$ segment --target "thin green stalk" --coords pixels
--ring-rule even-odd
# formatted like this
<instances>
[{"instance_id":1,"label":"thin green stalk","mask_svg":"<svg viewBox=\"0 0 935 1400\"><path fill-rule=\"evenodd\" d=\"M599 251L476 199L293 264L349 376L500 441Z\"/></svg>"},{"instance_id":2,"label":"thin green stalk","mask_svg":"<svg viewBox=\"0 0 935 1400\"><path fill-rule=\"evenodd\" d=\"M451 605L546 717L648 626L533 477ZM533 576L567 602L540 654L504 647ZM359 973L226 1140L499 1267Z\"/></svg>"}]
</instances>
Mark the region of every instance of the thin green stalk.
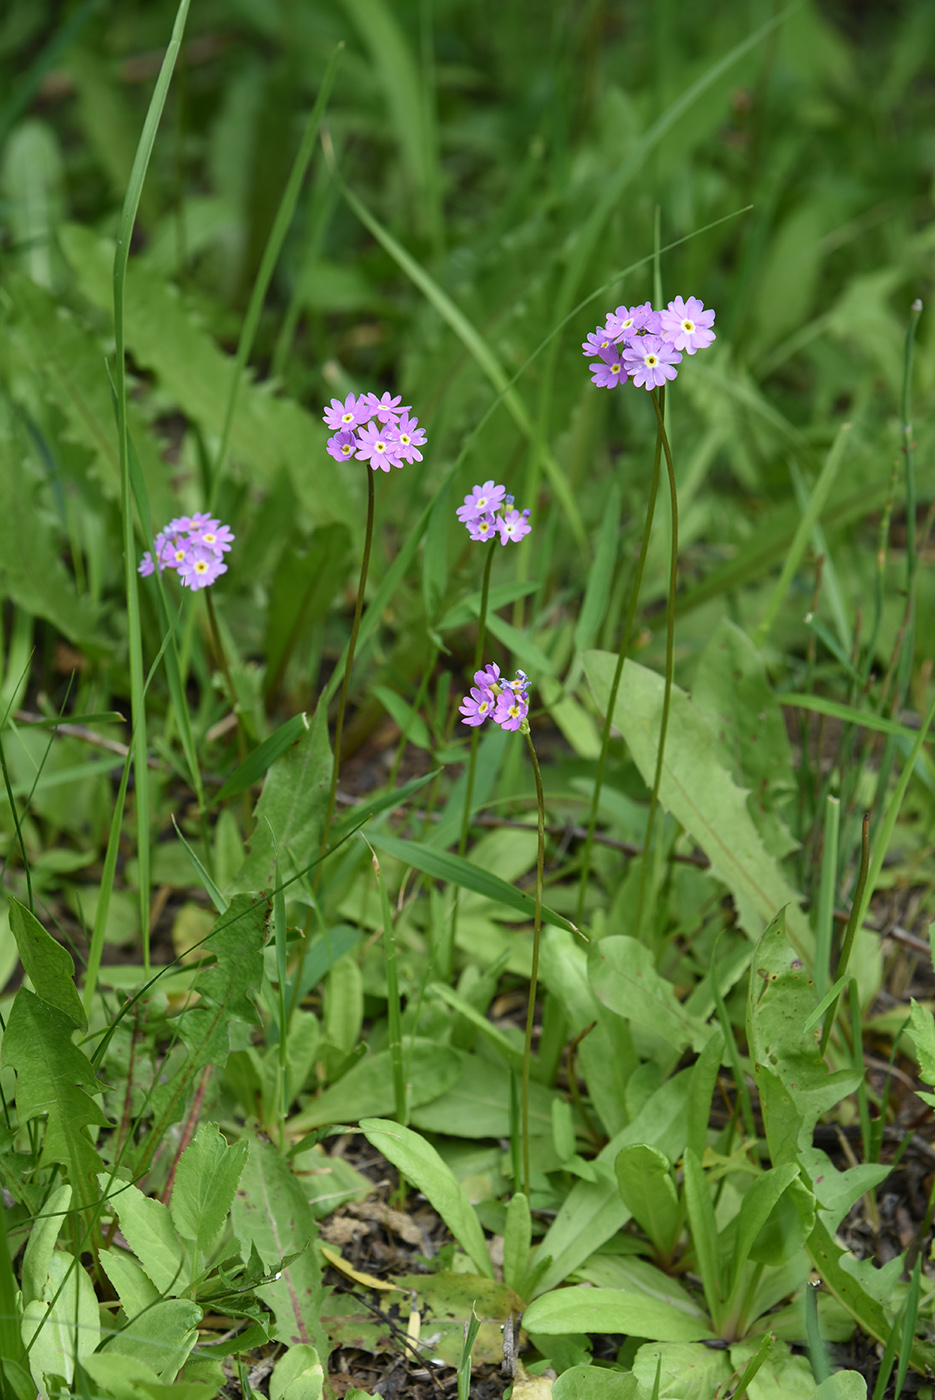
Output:
<instances>
[{"instance_id":1,"label":"thin green stalk","mask_svg":"<svg viewBox=\"0 0 935 1400\"><path fill-rule=\"evenodd\" d=\"M865 812L862 824L862 837L861 858L857 884L851 911L833 981L836 982L845 975L857 931L863 921L862 908L864 896L867 885L870 862L870 842L869 837L870 821L869 814ZM826 1013L820 1046L820 1053L824 1055L835 1019L840 996L840 990Z\"/></svg>"},{"instance_id":2,"label":"thin green stalk","mask_svg":"<svg viewBox=\"0 0 935 1400\"><path fill-rule=\"evenodd\" d=\"M335 727L332 774L326 818L323 826L320 850L322 855L326 848L335 806L340 763L342 736L353 660L360 626L372 544L375 496L373 470L368 468L368 508L360 576L351 633L342 682ZM320 863L316 870L315 883L316 890L321 868Z\"/></svg>"},{"instance_id":3,"label":"thin green stalk","mask_svg":"<svg viewBox=\"0 0 935 1400\"><path fill-rule=\"evenodd\" d=\"M657 759L649 811L641 870L636 922L637 937L642 938L643 913L646 888L646 878L651 855L654 824L662 773L673 682L674 659L675 598L677 583L678 557L678 514L677 491L673 463L664 421L664 407L654 388L651 395L657 418L658 432L665 457L670 493L671 523L671 545L669 586L667 604L667 629L665 682Z\"/></svg>"},{"instance_id":4,"label":"thin green stalk","mask_svg":"<svg viewBox=\"0 0 935 1400\"><path fill-rule=\"evenodd\" d=\"M274 221L264 252L241 329L227 401L219 446L211 477L209 510L213 512L226 459L241 380L251 352L267 291L294 214L303 181L312 156L322 114L335 79L339 58L345 44L342 40L333 52L321 84L316 102L308 122Z\"/></svg>"},{"instance_id":5,"label":"thin green stalk","mask_svg":"<svg viewBox=\"0 0 935 1400\"><path fill-rule=\"evenodd\" d=\"M652 528L661 468L662 441L658 433L646 514L626 618L603 726L601 747L588 821L587 832L583 851L575 920L579 927L582 921L590 867L590 859L606 766L615 703L630 642Z\"/></svg>"},{"instance_id":6,"label":"thin green stalk","mask_svg":"<svg viewBox=\"0 0 935 1400\"><path fill-rule=\"evenodd\" d=\"M380 896L383 933L384 964L387 988L388 1047L390 1052L394 1090L395 1115L398 1122L405 1125L407 1118L407 1098L402 1046L402 1023L395 926L388 894L376 853L370 848Z\"/></svg>"},{"instance_id":7,"label":"thin green stalk","mask_svg":"<svg viewBox=\"0 0 935 1400\"><path fill-rule=\"evenodd\" d=\"M479 725L472 729L461 830L458 847L458 854L463 856L466 848L470 825L471 807L475 777L477 751L479 740ZM494 554L493 541L489 541L489 547L485 563L482 584L481 599L474 659L474 671L479 670L483 661L491 570Z\"/></svg>"},{"instance_id":8,"label":"thin green stalk","mask_svg":"<svg viewBox=\"0 0 935 1400\"><path fill-rule=\"evenodd\" d=\"M136 572L128 439L124 311L126 278L130 245L142 189L186 23L190 0L180 0L172 33L160 71L136 151L118 228L113 271L115 369L123 547L127 598L129 662L133 732L140 906L144 975L148 976L150 964L149 930L150 860L150 809L146 727L144 710L142 642Z\"/></svg>"},{"instance_id":9,"label":"thin green stalk","mask_svg":"<svg viewBox=\"0 0 935 1400\"><path fill-rule=\"evenodd\" d=\"M905 479L907 522L906 590L911 605L913 604L917 563L916 536L916 517L917 513L912 414L912 372L916 331L923 307L922 301L917 298L912 305L905 338L903 375L901 401L901 428L905 461Z\"/></svg>"},{"instance_id":10,"label":"thin green stalk","mask_svg":"<svg viewBox=\"0 0 935 1400\"><path fill-rule=\"evenodd\" d=\"M545 836L544 796L539 764L527 723L524 727L525 735L534 770L537 796L538 820L538 836L533 951L524 1046L522 1090L522 1125L524 1189L527 1199L531 1199L530 1182L529 1095L531 1048L538 974L544 868Z\"/></svg>"},{"instance_id":11,"label":"thin green stalk","mask_svg":"<svg viewBox=\"0 0 935 1400\"><path fill-rule=\"evenodd\" d=\"M826 798L825 809L823 852L818 913L814 970L814 980L819 997L823 997L829 987L830 962L833 928L834 902L838 856L840 800L829 793Z\"/></svg>"}]
</instances>

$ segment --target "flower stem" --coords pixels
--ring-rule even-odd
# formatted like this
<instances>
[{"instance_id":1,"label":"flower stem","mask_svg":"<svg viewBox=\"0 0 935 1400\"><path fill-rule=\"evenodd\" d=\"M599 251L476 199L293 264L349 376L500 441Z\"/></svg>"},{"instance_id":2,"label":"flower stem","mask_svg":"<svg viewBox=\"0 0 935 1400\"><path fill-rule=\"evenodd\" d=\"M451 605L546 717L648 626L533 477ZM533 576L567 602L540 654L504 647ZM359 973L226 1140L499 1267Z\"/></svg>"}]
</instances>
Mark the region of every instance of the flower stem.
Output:
<instances>
[{"instance_id":1,"label":"flower stem","mask_svg":"<svg viewBox=\"0 0 935 1400\"><path fill-rule=\"evenodd\" d=\"M367 471L368 487L368 508L360 575L354 615L339 700L334 736L332 776L326 816L322 831L320 854L325 852L334 812L339 773L343 729L351 674L363 607L370 557L373 531L375 494L373 469ZM315 871L314 889L317 889L321 868L320 862Z\"/></svg>"},{"instance_id":2,"label":"flower stem","mask_svg":"<svg viewBox=\"0 0 935 1400\"><path fill-rule=\"evenodd\" d=\"M466 848L470 825L471 807L475 777L477 751L479 740L479 727L475 726L472 730L461 829L457 853L463 857ZM481 601L474 661L474 671L479 670L483 659L489 594L489 586L492 562L494 556L493 541L490 541L482 581Z\"/></svg>"},{"instance_id":3,"label":"flower stem","mask_svg":"<svg viewBox=\"0 0 935 1400\"><path fill-rule=\"evenodd\" d=\"M610 690L603 728L601 746L582 859L576 910L575 923L581 924L590 870L590 859L606 765L614 708L627 652L629 648L653 522L660 474L662 450L662 436L657 433L653 470L643 531L617 663Z\"/></svg>"},{"instance_id":4,"label":"flower stem","mask_svg":"<svg viewBox=\"0 0 935 1400\"><path fill-rule=\"evenodd\" d=\"M544 798L540 768L528 725L524 725L525 735L533 766L536 784L538 817L538 834L533 952L524 1047L522 1090L522 1128L524 1188L527 1199L530 1199L529 1095L531 1048L538 975L542 901L544 873L545 827Z\"/></svg>"},{"instance_id":5,"label":"flower stem","mask_svg":"<svg viewBox=\"0 0 935 1400\"><path fill-rule=\"evenodd\" d=\"M670 707L674 665L675 598L677 583L678 555L678 515L677 490L671 453L664 422L664 409L654 389L651 395L657 418L658 434L665 456L670 493L671 513L671 548L669 586L667 605L667 632L665 682L657 759L650 805L641 871L636 921L637 937L642 938L643 913L656 810L660 788Z\"/></svg>"}]
</instances>

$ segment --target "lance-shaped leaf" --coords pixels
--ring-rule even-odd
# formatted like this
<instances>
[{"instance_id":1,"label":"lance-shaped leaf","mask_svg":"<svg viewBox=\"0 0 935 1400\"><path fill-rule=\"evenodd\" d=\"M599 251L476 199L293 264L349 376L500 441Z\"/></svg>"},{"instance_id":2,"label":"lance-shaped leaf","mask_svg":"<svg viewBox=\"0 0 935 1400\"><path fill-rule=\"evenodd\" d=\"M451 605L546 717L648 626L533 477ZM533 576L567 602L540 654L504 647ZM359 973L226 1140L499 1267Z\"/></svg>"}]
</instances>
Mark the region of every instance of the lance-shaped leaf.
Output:
<instances>
[{"instance_id":1,"label":"lance-shaped leaf","mask_svg":"<svg viewBox=\"0 0 935 1400\"><path fill-rule=\"evenodd\" d=\"M30 911L12 897L8 897L10 909L10 928L13 933L23 966L41 1000L58 1008L81 1030L87 1029L87 1018L74 982L74 963L68 951L49 934Z\"/></svg>"}]
</instances>

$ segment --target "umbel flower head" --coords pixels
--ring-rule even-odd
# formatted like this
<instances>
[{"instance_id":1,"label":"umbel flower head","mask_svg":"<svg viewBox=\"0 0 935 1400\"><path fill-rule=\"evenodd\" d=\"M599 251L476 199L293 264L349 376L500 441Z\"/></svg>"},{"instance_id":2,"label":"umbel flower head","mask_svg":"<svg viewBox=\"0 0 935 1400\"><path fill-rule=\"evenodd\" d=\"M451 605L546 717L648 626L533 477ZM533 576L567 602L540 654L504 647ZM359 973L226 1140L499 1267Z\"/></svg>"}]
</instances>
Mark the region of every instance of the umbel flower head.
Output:
<instances>
[{"instance_id":1,"label":"umbel flower head","mask_svg":"<svg viewBox=\"0 0 935 1400\"><path fill-rule=\"evenodd\" d=\"M418 424L418 418L410 418L410 406L401 406L401 396L392 397L387 391L380 397L371 392L358 397L351 394L343 402L334 398L323 414L323 421L334 432L327 444L328 453L338 461L352 458L368 461L372 469L389 472L391 467L402 468L404 464L423 460L419 449L426 444L426 434Z\"/></svg>"},{"instance_id":2,"label":"umbel flower head","mask_svg":"<svg viewBox=\"0 0 935 1400\"><path fill-rule=\"evenodd\" d=\"M514 508L514 496L506 494L506 488L490 480L480 485L476 485L456 511L459 520L466 526L471 539L481 541L499 536L502 545L519 541L532 530L529 523L530 509L520 511Z\"/></svg>"},{"instance_id":3,"label":"umbel flower head","mask_svg":"<svg viewBox=\"0 0 935 1400\"><path fill-rule=\"evenodd\" d=\"M459 708L463 724L475 727L483 724L489 718L505 730L516 731L526 724L529 706L528 693L530 683L524 672L518 669L515 679L508 682L501 677L500 670L496 664L491 664L473 674L475 683Z\"/></svg>"},{"instance_id":4,"label":"umbel flower head","mask_svg":"<svg viewBox=\"0 0 935 1400\"><path fill-rule=\"evenodd\" d=\"M228 526L205 512L173 518L155 537L153 553L145 552L137 571L144 577L153 574L158 564L160 573L166 568L176 570L182 585L196 591L210 585L228 569L223 555L230 550L235 537Z\"/></svg>"},{"instance_id":5,"label":"umbel flower head","mask_svg":"<svg viewBox=\"0 0 935 1400\"><path fill-rule=\"evenodd\" d=\"M592 381L599 387L612 388L630 378L636 386L652 390L675 378L683 352L692 355L710 345L716 337L712 329L716 312L706 309L699 299L690 296L686 301L680 296L669 302L665 310L655 311L649 302L634 307L620 306L607 314L604 324L589 334L582 346L583 355L596 361L591 367Z\"/></svg>"}]
</instances>

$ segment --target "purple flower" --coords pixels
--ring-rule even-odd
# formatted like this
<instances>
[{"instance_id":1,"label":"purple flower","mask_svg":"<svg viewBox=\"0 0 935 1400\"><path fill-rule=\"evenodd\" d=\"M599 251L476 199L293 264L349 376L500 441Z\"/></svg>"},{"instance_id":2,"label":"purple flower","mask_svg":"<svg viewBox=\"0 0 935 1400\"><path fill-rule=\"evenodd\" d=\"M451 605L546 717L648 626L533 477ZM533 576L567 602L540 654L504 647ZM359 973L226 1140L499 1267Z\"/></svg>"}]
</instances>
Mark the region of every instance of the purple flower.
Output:
<instances>
[{"instance_id":1,"label":"purple flower","mask_svg":"<svg viewBox=\"0 0 935 1400\"><path fill-rule=\"evenodd\" d=\"M179 565L178 570L181 583L194 591L211 585L220 574L227 571L227 565L223 562L223 558L213 550L200 545L192 545L183 563Z\"/></svg>"},{"instance_id":2,"label":"purple flower","mask_svg":"<svg viewBox=\"0 0 935 1400\"><path fill-rule=\"evenodd\" d=\"M381 469L389 473L391 466L402 467L403 463L399 458L398 443L395 426L383 426L369 422L358 434L356 459L369 461L372 470Z\"/></svg>"},{"instance_id":3,"label":"purple flower","mask_svg":"<svg viewBox=\"0 0 935 1400\"><path fill-rule=\"evenodd\" d=\"M423 460L422 454L418 449L426 444L426 435L423 429L419 427L417 418L410 418L407 410L395 425L398 439L398 455L408 462L419 461Z\"/></svg>"},{"instance_id":4,"label":"purple flower","mask_svg":"<svg viewBox=\"0 0 935 1400\"><path fill-rule=\"evenodd\" d=\"M190 545L188 539L183 536L177 536L167 539L159 555L161 566L177 569L184 563L188 556Z\"/></svg>"},{"instance_id":5,"label":"purple flower","mask_svg":"<svg viewBox=\"0 0 935 1400\"><path fill-rule=\"evenodd\" d=\"M595 331L588 334L586 341L582 343L582 352L588 357L600 354L612 347L614 338L608 326L598 326Z\"/></svg>"},{"instance_id":6,"label":"purple flower","mask_svg":"<svg viewBox=\"0 0 935 1400\"><path fill-rule=\"evenodd\" d=\"M602 359L591 366L592 379L595 385L599 387L610 388L614 387L627 377L627 369L618 351L618 357L611 364L605 363Z\"/></svg>"},{"instance_id":7,"label":"purple flower","mask_svg":"<svg viewBox=\"0 0 935 1400\"><path fill-rule=\"evenodd\" d=\"M469 696L465 698L459 708L459 712L463 717L462 722L470 726L478 726L491 717L497 702L491 690L483 687L472 687Z\"/></svg>"},{"instance_id":8,"label":"purple flower","mask_svg":"<svg viewBox=\"0 0 935 1400\"><path fill-rule=\"evenodd\" d=\"M505 516L497 518L501 544L505 546L509 541L518 542L532 531L528 518L530 513L528 509L521 512L513 508Z\"/></svg>"},{"instance_id":9,"label":"purple flower","mask_svg":"<svg viewBox=\"0 0 935 1400\"><path fill-rule=\"evenodd\" d=\"M493 717L496 723L506 730L515 731L519 729L528 712L529 704L525 694L515 692L511 686L504 686L496 702L496 706Z\"/></svg>"},{"instance_id":10,"label":"purple flower","mask_svg":"<svg viewBox=\"0 0 935 1400\"><path fill-rule=\"evenodd\" d=\"M495 695L498 691L501 683L500 678L501 674L499 666L495 663L490 663L483 669L474 673L474 680L477 686L491 690Z\"/></svg>"},{"instance_id":11,"label":"purple flower","mask_svg":"<svg viewBox=\"0 0 935 1400\"><path fill-rule=\"evenodd\" d=\"M655 388L676 377L677 372L674 366L681 362L681 354L657 335L646 335L631 343L624 351L625 370L632 378L637 387Z\"/></svg>"},{"instance_id":12,"label":"purple flower","mask_svg":"<svg viewBox=\"0 0 935 1400\"><path fill-rule=\"evenodd\" d=\"M489 513L467 521L466 525L471 539L477 541L492 539L497 533L499 516Z\"/></svg>"},{"instance_id":13,"label":"purple flower","mask_svg":"<svg viewBox=\"0 0 935 1400\"><path fill-rule=\"evenodd\" d=\"M464 504L457 508L456 514L459 520L466 524L480 516L496 511L502 503L506 488L501 485L496 485L491 479L481 485L476 485L471 493L464 498Z\"/></svg>"},{"instance_id":14,"label":"purple flower","mask_svg":"<svg viewBox=\"0 0 935 1400\"><path fill-rule=\"evenodd\" d=\"M192 517L186 516L174 517L160 534L164 537L169 537L186 532L192 528L194 523Z\"/></svg>"},{"instance_id":15,"label":"purple flower","mask_svg":"<svg viewBox=\"0 0 935 1400\"><path fill-rule=\"evenodd\" d=\"M341 461L354 456L358 445L357 436L353 429L345 429L334 434L327 442L327 451L335 459Z\"/></svg>"},{"instance_id":16,"label":"purple flower","mask_svg":"<svg viewBox=\"0 0 935 1400\"><path fill-rule=\"evenodd\" d=\"M145 578L151 575L155 572L155 566L151 554L147 550L144 554L138 567L138 573Z\"/></svg>"},{"instance_id":17,"label":"purple flower","mask_svg":"<svg viewBox=\"0 0 935 1400\"><path fill-rule=\"evenodd\" d=\"M343 403L334 397L331 401L331 405L325 409L323 420L330 429L339 431L353 428L367 422L372 415L369 405L372 395L362 395L359 399L351 393Z\"/></svg>"},{"instance_id":18,"label":"purple flower","mask_svg":"<svg viewBox=\"0 0 935 1400\"><path fill-rule=\"evenodd\" d=\"M362 397L367 401L368 417L377 416L382 424L395 422L403 413L408 413L411 406L401 406L401 394L393 398L387 391L379 398L372 392Z\"/></svg>"},{"instance_id":19,"label":"purple flower","mask_svg":"<svg viewBox=\"0 0 935 1400\"><path fill-rule=\"evenodd\" d=\"M235 538L227 524L223 525L217 520L209 520L206 525L190 536L192 543L206 547L219 555L229 551Z\"/></svg>"},{"instance_id":20,"label":"purple flower","mask_svg":"<svg viewBox=\"0 0 935 1400\"><path fill-rule=\"evenodd\" d=\"M715 311L705 309L699 298L691 297L686 302L679 296L668 303L668 308L660 313L661 333L664 340L673 345L675 349L693 355L697 350L708 347L716 337L711 328L715 319Z\"/></svg>"}]
</instances>

